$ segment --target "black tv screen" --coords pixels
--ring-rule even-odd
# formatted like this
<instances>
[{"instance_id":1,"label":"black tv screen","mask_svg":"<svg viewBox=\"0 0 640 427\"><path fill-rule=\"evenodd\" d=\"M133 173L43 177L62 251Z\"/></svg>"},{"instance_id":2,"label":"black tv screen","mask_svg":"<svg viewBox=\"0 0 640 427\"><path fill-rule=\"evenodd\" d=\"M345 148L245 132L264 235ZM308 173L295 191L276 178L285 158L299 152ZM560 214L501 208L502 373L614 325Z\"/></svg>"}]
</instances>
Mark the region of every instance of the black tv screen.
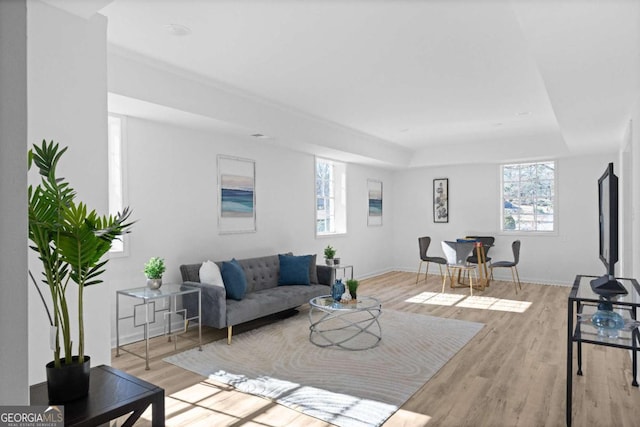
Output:
<instances>
[{"instance_id":1,"label":"black tv screen","mask_svg":"<svg viewBox=\"0 0 640 427\"><path fill-rule=\"evenodd\" d=\"M615 265L618 261L618 178L614 173L614 163L609 163L605 171L598 181L599 230L599 256L606 269L606 274L590 282L594 292L604 296L611 296L623 294L627 294L626 289L615 278Z\"/></svg>"},{"instance_id":2,"label":"black tv screen","mask_svg":"<svg viewBox=\"0 0 640 427\"><path fill-rule=\"evenodd\" d=\"M598 181L599 199L599 256L607 270L607 274L611 276L615 276L615 265L618 260L618 179L614 172L614 163L609 163L604 173Z\"/></svg>"}]
</instances>

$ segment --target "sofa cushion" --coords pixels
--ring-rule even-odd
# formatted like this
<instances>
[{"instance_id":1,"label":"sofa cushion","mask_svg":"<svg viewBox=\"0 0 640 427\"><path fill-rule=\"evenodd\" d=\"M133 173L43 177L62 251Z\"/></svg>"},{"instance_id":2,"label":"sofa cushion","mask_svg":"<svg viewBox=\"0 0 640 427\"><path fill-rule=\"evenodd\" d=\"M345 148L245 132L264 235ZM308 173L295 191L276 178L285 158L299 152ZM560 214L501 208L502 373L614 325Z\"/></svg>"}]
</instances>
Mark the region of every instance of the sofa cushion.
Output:
<instances>
[{"instance_id":1,"label":"sofa cushion","mask_svg":"<svg viewBox=\"0 0 640 427\"><path fill-rule=\"evenodd\" d=\"M221 272L227 295L227 297L236 300L242 300L245 294L247 286L247 283L244 271L236 259L235 258L228 262L223 262Z\"/></svg>"},{"instance_id":2,"label":"sofa cushion","mask_svg":"<svg viewBox=\"0 0 640 427\"><path fill-rule=\"evenodd\" d=\"M242 301L226 300L227 318L227 325L235 325L300 306L309 302L312 297L329 294L329 288L325 285L312 285L302 285L279 286L254 292L247 293Z\"/></svg>"},{"instance_id":3,"label":"sofa cushion","mask_svg":"<svg viewBox=\"0 0 640 427\"><path fill-rule=\"evenodd\" d=\"M317 254L312 254L314 255L308 255L312 258L310 258L309 267L309 278L310 284L319 284L318 275L316 262L317 258ZM283 254L278 254L281 255L290 256L294 254L291 252L290 252Z\"/></svg>"},{"instance_id":4,"label":"sofa cushion","mask_svg":"<svg viewBox=\"0 0 640 427\"><path fill-rule=\"evenodd\" d=\"M219 286L224 286L224 284L220 269L217 264L209 260L204 262L200 268L199 273L200 282L203 283Z\"/></svg>"},{"instance_id":5,"label":"sofa cushion","mask_svg":"<svg viewBox=\"0 0 640 427\"><path fill-rule=\"evenodd\" d=\"M309 275L310 283L315 284L319 283L318 280L317 267L316 263L317 255L313 254L311 257L309 265Z\"/></svg>"},{"instance_id":6,"label":"sofa cushion","mask_svg":"<svg viewBox=\"0 0 640 427\"><path fill-rule=\"evenodd\" d=\"M279 255L280 268L278 281L278 285L310 285L310 276L309 278L310 269L309 265L312 257L309 255L300 256L286 255Z\"/></svg>"},{"instance_id":7,"label":"sofa cushion","mask_svg":"<svg viewBox=\"0 0 640 427\"><path fill-rule=\"evenodd\" d=\"M239 259L238 262L244 271L247 282L247 294L261 289L274 288L278 286L279 266L279 259L277 254L273 254L275 255L242 259Z\"/></svg>"}]
</instances>

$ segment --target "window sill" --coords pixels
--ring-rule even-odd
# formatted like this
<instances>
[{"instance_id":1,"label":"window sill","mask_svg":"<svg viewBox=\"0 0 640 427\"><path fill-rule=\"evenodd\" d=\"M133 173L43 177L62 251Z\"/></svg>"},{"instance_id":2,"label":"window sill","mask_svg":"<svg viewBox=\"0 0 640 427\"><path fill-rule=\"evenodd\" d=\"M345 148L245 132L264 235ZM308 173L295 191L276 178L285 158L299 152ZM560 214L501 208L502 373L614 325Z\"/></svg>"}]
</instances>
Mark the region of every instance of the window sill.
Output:
<instances>
[{"instance_id":1,"label":"window sill","mask_svg":"<svg viewBox=\"0 0 640 427\"><path fill-rule=\"evenodd\" d=\"M340 236L346 236L347 234L346 230L345 232L325 233L317 233L316 231L316 238L321 238L319 239L326 238Z\"/></svg>"},{"instance_id":2,"label":"window sill","mask_svg":"<svg viewBox=\"0 0 640 427\"><path fill-rule=\"evenodd\" d=\"M541 237L539 236L546 237L556 237L559 235L558 231L527 231L517 230L511 231L503 230L498 232L498 235L507 236L532 236Z\"/></svg>"}]
</instances>

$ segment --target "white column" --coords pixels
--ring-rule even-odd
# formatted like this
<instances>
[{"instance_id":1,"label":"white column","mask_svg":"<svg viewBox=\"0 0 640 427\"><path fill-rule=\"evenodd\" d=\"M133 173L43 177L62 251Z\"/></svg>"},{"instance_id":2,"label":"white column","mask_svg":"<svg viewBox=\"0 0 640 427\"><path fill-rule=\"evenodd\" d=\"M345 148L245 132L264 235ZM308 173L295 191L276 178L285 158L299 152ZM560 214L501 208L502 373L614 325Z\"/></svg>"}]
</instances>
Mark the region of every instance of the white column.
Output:
<instances>
[{"instance_id":1,"label":"white column","mask_svg":"<svg viewBox=\"0 0 640 427\"><path fill-rule=\"evenodd\" d=\"M28 360L28 333L27 228L27 31L26 0L0 1L0 89L0 174L0 385L0 405L25 405L29 403Z\"/></svg>"}]
</instances>

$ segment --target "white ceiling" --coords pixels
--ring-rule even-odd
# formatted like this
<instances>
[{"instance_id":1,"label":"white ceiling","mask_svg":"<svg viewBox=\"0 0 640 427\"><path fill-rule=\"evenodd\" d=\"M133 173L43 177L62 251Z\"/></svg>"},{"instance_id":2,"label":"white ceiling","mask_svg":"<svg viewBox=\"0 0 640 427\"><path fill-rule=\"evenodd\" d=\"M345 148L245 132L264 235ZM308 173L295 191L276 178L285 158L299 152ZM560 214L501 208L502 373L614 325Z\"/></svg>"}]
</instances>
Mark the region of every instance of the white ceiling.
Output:
<instances>
[{"instance_id":1,"label":"white ceiling","mask_svg":"<svg viewBox=\"0 0 640 427\"><path fill-rule=\"evenodd\" d=\"M108 18L108 41L114 48L179 70L277 109L304 115L326 125L364 136L344 152L368 158L367 138L409 154L405 160L390 162L387 167L402 167L461 162L493 162L557 157L619 149L628 125L632 104L640 98L640 2L629 0L519 0L386 1L290 0L260 1L99 0L99 12ZM142 104L112 94L109 107L126 114L194 126L189 114L168 108ZM297 149L305 133L301 128L294 137L273 127L269 131L271 142ZM173 36L166 31L166 24L181 24L192 30L189 36ZM229 120L207 112L198 118L218 129ZM230 132L261 132L246 122L229 124ZM370 154L371 159L385 166L384 155Z\"/></svg>"}]
</instances>

